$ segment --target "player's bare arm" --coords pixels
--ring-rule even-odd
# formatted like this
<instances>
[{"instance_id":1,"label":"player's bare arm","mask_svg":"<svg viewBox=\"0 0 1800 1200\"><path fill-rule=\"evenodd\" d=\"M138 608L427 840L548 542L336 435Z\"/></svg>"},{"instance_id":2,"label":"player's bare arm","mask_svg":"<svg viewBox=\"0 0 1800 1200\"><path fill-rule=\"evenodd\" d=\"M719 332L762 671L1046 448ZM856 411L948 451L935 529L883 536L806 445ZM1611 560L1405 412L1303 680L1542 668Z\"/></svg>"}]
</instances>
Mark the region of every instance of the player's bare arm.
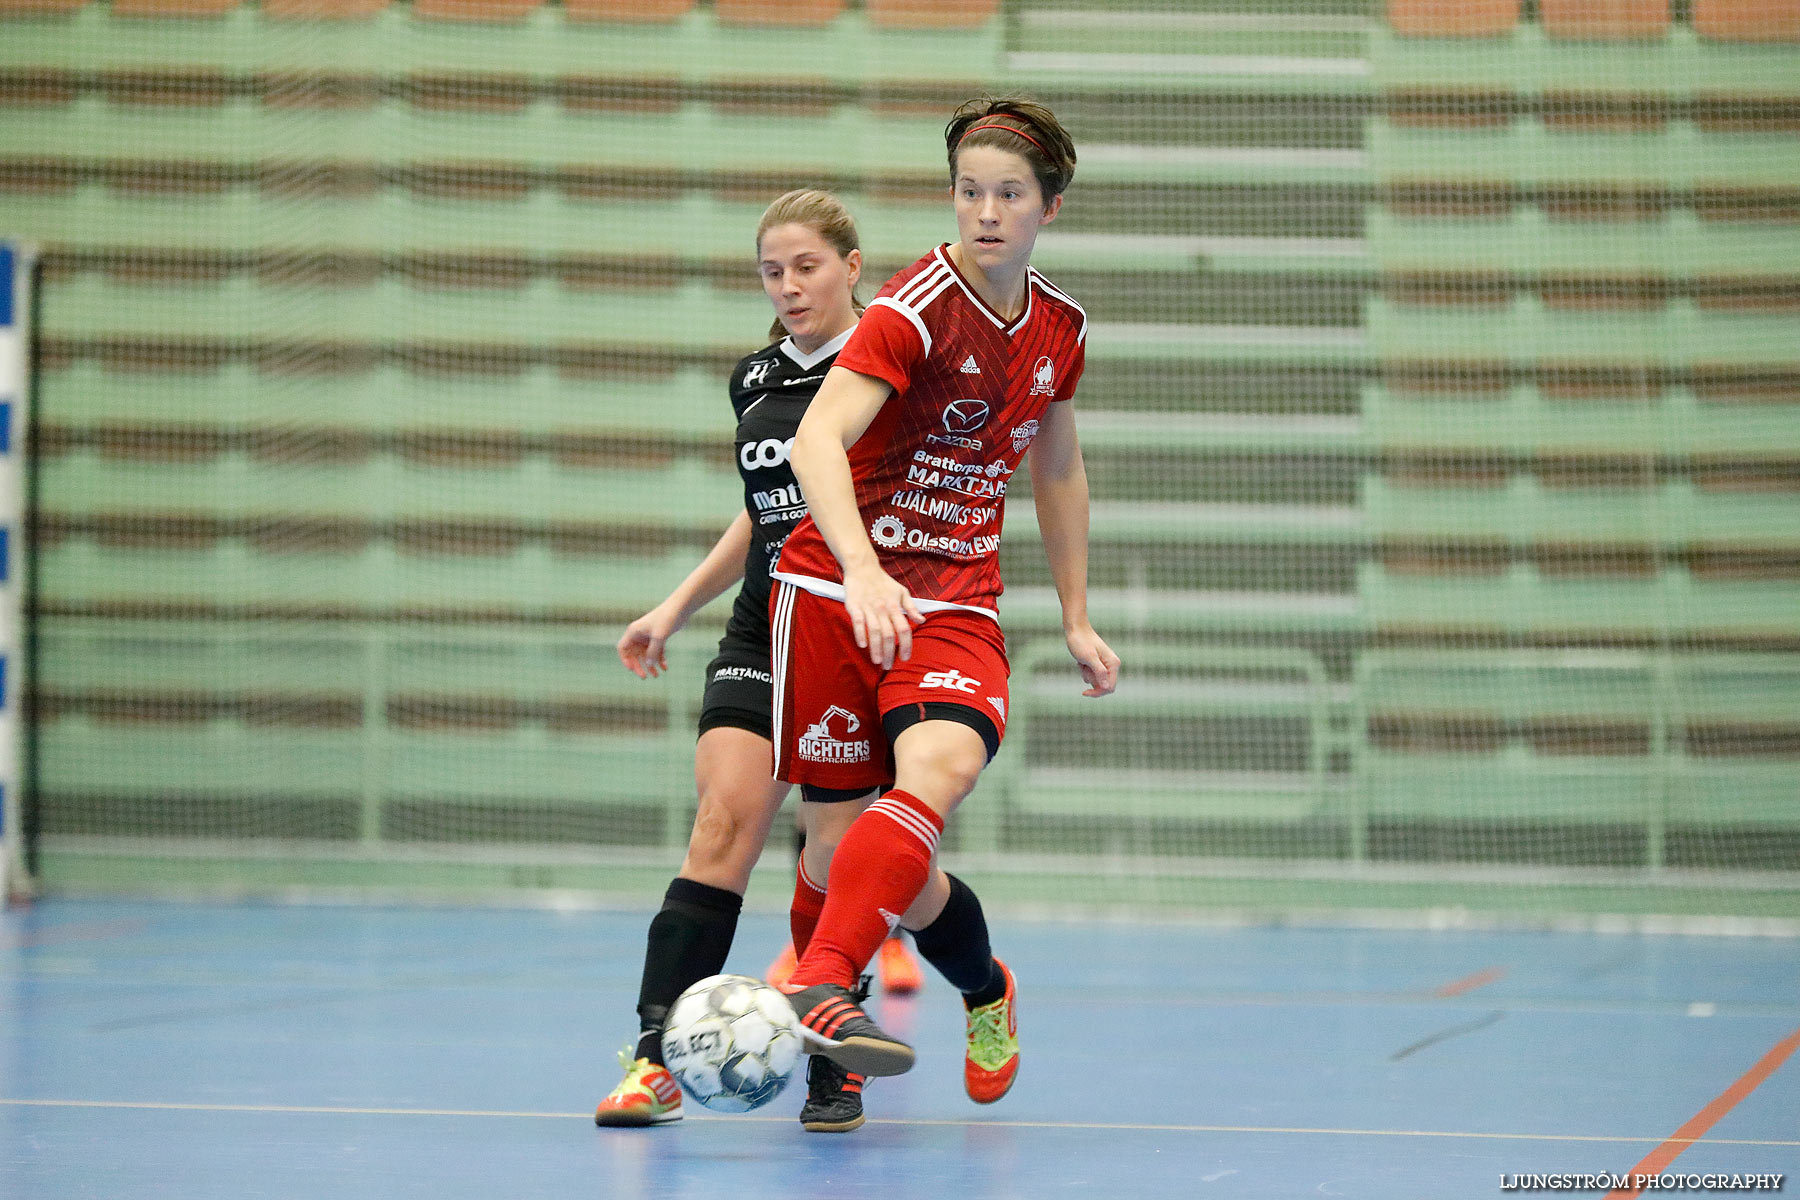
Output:
<instances>
[{"instance_id":1,"label":"player's bare arm","mask_svg":"<svg viewBox=\"0 0 1800 1200\"><path fill-rule=\"evenodd\" d=\"M667 669L666 641L687 624L695 612L741 581L752 532L749 514L741 510L703 560L661 604L629 624L616 646L621 663L641 679L655 677Z\"/></svg>"},{"instance_id":2,"label":"player's bare arm","mask_svg":"<svg viewBox=\"0 0 1800 1200\"><path fill-rule=\"evenodd\" d=\"M886 669L896 660L911 657L911 626L924 620L910 592L884 571L861 520L847 452L869 427L893 390L886 381L833 366L800 423L789 458L815 524L843 571L846 606L857 645L868 651L872 662Z\"/></svg>"},{"instance_id":3,"label":"player's bare arm","mask_svg":"<svg viewBox=\"0 0 1800 1200\"><path fill-rule=\"evenodd\" d=\"M1071 403L1050 403L1028 457L1035 507L1042 540L1061 606L1066 643L1088 687L1082 694L1093 698L1110 694L1116 689L1121 660L1091 627L1087 607L1087 570L1089 518L1089 491Z\"/></svg>"}]
</instances>

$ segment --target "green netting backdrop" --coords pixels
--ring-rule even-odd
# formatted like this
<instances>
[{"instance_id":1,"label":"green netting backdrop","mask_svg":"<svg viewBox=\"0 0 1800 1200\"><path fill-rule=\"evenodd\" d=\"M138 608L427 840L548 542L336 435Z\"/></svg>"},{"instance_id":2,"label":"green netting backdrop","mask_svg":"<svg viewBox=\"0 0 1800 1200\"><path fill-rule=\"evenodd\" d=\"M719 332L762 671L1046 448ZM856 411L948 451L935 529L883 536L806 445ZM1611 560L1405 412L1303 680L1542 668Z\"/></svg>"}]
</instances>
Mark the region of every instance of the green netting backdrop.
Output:
<instances>
[{"instance_id":1,"label":"green netting backdrop","mask_svg":"<svg viewBox=\"0 0 1800 1200\"><path fill-rule=\"evenodd\" d=\"M43 249L38 457L38 878L48 890L567 889L648 898L678 859L692 810L692 709L723 603L682 636L672 678L641 684L616 665L611 642L694 565L738 504L723 376L768 327L750 244L761 207L790 186L832 187L852 206L877 280L952 235L939 132L951 107L980 90L1028 91L1062 114L1081 147L1077 180L1035 259L1093 318L1079 417L1093 488L1092 609L1128 666L1116 699L1080 702L1026 497L1015 502L1003 551L1016 714L1010 743L950 832L951 853L998 901L1269 909L1465 907L1483 912L1800 916L1800 33L1782 2L1395 0L1389 9L1341 0L1023 0L993 5L676 3L316 4L76 3L0 11L0 228ZM784 903L785 837L751 899Z\"/></svg>"}]
</instances>

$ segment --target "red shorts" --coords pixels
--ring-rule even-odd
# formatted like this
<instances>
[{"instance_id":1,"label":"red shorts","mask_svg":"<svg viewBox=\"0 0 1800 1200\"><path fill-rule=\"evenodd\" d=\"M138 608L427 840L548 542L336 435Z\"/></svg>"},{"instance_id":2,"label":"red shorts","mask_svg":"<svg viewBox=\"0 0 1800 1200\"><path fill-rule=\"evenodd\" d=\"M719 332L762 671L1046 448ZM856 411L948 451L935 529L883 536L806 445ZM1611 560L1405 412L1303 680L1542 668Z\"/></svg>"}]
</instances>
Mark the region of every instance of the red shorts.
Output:
<instances>
[{"instance_id":1,"label":"red shorts","mask_svg":"<svg viewBox=\"0 0 1800 1200\"><path fill-rule=\"evenodd\" d=\"M912 631L912 655L884 672L856 642L844 603L777 580L771 595L772 663L774 677L776 778L832 790L869 790L889 785L895 779L892 750L887 728L942 716L964 721L982 733L991 756L1004 735L1009 698L1009 670L1003 634L993 618L965 610L933 611Z\"/></svg>"}]
</instances>

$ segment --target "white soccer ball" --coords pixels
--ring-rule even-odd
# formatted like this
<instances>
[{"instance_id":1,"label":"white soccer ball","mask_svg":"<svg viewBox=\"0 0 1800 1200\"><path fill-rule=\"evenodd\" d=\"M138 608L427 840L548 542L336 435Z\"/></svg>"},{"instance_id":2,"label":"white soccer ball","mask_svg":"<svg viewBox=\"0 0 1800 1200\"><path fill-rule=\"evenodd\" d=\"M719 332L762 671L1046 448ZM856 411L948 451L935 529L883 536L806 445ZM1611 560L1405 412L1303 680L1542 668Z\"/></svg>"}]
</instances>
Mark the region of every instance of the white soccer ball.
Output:
<instances>
[{"instance_id":1,"label":"white soccer ball","mask_svg":"<svg viewBox=\"0 0 1800 1200\"><path fill-rule=\"evenodd\" d=\"M741 975L717 975L701 980L686 990L670 1008L661 1039L665 1065L689 1095L705 1107L723 1112L746 1112L762 1106L779 1094L794 1075L803 1051L799 1023L786 997L765 983Z\"/></svg>"}]
</instances>

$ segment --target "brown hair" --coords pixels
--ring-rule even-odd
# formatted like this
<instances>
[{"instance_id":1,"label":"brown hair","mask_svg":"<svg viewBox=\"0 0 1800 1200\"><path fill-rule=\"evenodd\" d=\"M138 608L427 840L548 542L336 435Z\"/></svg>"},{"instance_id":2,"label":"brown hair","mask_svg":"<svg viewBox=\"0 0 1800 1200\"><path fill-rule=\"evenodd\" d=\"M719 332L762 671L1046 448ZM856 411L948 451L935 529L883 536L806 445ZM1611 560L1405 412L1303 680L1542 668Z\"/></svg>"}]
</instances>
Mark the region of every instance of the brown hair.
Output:
<instances>
[{"instance_id":1,"label":"brown hair","mask_svg":"<svg viewBox=\"0 0 1800 1200\"><path fill-rule=\"evenodd\" d=\"M1076 168L1076 153L1071 136L1047 107L1022 98L981 98L967 102L957 109L944 131L952 182L955 178L958 152L965 147L987 146L1018 154L1028 163L1041 188L1046 207L1067 188Z\"/></svg>"},{"instance_id":2,"label":"brown hair","mask_svg":"<svg viewBox=\"0 0 1800 1200\"><path fill-rule=\"evenodd\" d=\"M759 255L763 236L771 229L785 224L799 224L815 232L842 258L847 259L850 253L860 249L858 233L853 218L840 200L832 193L815 189L796 189L782 195L769 205L760 219L756 233L756 247ZM770 341L780 341L786 334L786 329L778 318L773 321L770 332ZM853 311L860 315L865 306L857 299L853 285L851 298Z\"/></svg>"}]
</instances>

